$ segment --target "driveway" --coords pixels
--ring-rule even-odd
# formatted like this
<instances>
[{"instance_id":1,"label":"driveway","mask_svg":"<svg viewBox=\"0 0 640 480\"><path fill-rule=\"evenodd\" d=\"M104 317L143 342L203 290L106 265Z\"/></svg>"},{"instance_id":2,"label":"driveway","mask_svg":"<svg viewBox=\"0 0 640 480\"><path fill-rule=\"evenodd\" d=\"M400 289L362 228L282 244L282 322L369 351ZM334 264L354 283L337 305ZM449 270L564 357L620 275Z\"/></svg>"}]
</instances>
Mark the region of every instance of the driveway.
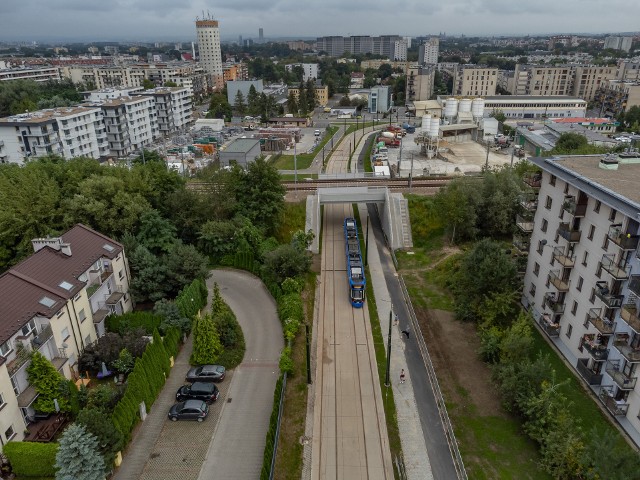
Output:
<instances>
[{"instance_id":1,"label":"driveway","mask_svg":"<svg viewBox=\"0 0 640 480\"><path fill-rule=\"evenodd\" d=\"M275 302L259 279L245 272L230 270L215 270L207 281L208 288L212 291L214 283L218 284L223 298L235 314L245 336L246 350L243 362L235 370L229 386L222 412L199 476L198 480L229 479L245 479L260 478L266 434L273 405L273 396L279 373L278 365L279 355L284 345L282 328L278 318Z\"/></svg>"}]
</instances>

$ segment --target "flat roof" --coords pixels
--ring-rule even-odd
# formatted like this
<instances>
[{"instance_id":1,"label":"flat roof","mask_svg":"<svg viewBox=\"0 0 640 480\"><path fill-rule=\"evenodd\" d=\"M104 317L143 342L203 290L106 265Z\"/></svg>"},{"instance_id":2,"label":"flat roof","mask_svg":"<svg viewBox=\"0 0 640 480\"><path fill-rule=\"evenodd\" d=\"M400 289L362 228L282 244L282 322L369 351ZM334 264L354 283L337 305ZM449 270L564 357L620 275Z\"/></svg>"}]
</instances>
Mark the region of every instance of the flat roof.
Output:
<instances>
[{"instance_id":1,"label":"flat roof","mask_svg":"<svg viewBox=\"0 0 640 480\"><path fill-rule=\"evenodd\" d=\"M609 124L614 125L619 125L619 123L609 118L600 118L578 117L567 117L563 118L554 118L550 120L556 123L577 123L593 125L605 125Z\"/></svg>"},{"instance_id":2,"label":"flat roof","mask_svg":"<svg viewBox=\"0 0 640 480\"><path fill-rule=\"evenodd\" d=\"M93 112L100 109L97 107L92 107L74 106L72 107L63 107L51 109L40 110L33 112L15 115L3 118L0 118L0 124L15 125L21 125L27 123L36 124L45 123L58 118L63 118L79 114Z\"/></svg>"},{"instance_id":3,"label":"flat roof","mask_svg":"<svg viewBox=\"0 0 640 480\"><path fill-rule=\"evenodd\" d=\"M560 101L569 101L574 102L587 103L585 100L579 97L559 95L555 96L545 96L523 95L500 95L496 96L487 96L483 97L485 101L492 101L529 102L534 101L538 102L543 101L555 102Z\"/></svg>"},{"instance_id":4,"label":"flat roof","mask_svg":"<svg viewBox=\"0 0 640 480\"><path fill-rule=\"evenodd\" d=\"M235 140L224 149L222 153L247 153L257 145L260 143L259 139L247 138L240 138Z\"/></svg>"}]
</instances>

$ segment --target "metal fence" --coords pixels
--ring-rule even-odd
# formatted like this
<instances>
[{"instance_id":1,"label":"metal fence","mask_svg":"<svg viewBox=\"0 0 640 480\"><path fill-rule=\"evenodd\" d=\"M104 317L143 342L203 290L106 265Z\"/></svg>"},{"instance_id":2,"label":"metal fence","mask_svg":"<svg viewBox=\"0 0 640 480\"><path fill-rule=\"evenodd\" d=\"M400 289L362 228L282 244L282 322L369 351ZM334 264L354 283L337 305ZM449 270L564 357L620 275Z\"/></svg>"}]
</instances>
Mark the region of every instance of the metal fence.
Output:
<instances>
[{"instance_id":1,"label":"metal fence","mask_svg":"<svg viewBox=\"0 0 640 480\"><path fill-rule=\"evenodd\" d=\"M276 429L274 437L273 455L272 456L270 469L269 476L269 480L273 480L275 472L275 468L277 452L279 435L284 405L284 400L286 388L287 379L287 375L286 371L283 375L282 387L280 394L278 412L278 416L276 425Z\"/></svg>"},{"instance_id":2,"label":"metal fence","mask_svg":"<svg viewBox=\"0 0 640 480\"><path fill-rule=\"evenodd\" d=\"M410 299L409 294L402 275L398 273L398 278L411 320L412 325L418 344L420 350L432 385L434 395L441 420L443 424L448 444L456 471L458 480L467 480L468 478L455 436L453 428L447 412L445 401L442 394L429 353ZM394 263L396 262L394 254Z\"/></svg>"}]
</instances>

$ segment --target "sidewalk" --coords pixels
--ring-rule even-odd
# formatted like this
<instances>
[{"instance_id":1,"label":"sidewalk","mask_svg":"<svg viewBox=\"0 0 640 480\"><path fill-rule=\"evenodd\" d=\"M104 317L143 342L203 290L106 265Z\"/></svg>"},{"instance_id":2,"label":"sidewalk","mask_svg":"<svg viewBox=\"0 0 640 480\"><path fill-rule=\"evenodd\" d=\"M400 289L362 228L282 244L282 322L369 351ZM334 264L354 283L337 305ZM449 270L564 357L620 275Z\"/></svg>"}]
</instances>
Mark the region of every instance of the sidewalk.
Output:
<instances>
[{"instance_id":1,"label":"sidewalk","mask_svg":"<svg viewBox=\"0 0 640 480\"><path fill-rule=\"evenodd\" d=\"M397 413L398 426L408 480L430 480L434 478L425 441L425 437L417 407L414 391L411 380L411 372L407 364L404 352L406 345L406 340L400 329L405 328L404 324L400 323L392 327L390 383L391 381ZM370 277L376 300L381 327L383 333L385 350L387 350L387 336L391 305L391 298L387 286L382 265L380 259L380 255L389 255L386 250L380 252L377 247L377 242L373 238L369 241L368 264ZM359 204L359 209L361 224L365 225L367 221L367 209L366 204ZM403 368L405 372L405 383L400 384L400 373Z\"/></svg>"}]
</instances>

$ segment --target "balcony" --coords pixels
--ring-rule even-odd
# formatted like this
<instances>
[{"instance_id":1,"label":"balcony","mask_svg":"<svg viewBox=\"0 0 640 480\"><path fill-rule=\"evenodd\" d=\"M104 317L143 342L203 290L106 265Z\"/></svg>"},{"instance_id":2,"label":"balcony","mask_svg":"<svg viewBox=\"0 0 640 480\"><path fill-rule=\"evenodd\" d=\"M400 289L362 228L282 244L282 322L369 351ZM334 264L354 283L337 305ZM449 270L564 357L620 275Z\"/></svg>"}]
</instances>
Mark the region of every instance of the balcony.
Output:
<instances>
[{"instance_id":1,"label":"balcony","mask_svg":"<svg viewBox=\"0 0 640 480\"><path fill-rule=\"evenodd\" d=\"M631 266L629 265L620 265L616 263L614 254L604 254L601 261L602 268L610 274L614 279L619 280L624 280L629 278Z\"/></svg>"},{"instance_id":2,"label":"balcony","mask_svg":"<svg viewBox=\"0 0 640 480\"><path fill-rule=\"evenodd\" d=\"M607 308L619 308L622 306L623 296L621 295L613 295L610 291L608 285L604 282L597 282L595 288L595 293L598 298L604 303Z\"/></svg>"},{"instance_id":3,"label":"balcony","mask_svg":"<svg viewBox=\"0 0 640 480\"><path fill-rule=\"evenodd\" d=\"M528 211L535 211L537 207L538 203L538 195L535 193L526 193L520 197L519 202L520 206L524 209Z\"/></svg>"},{"instance_id":4,"label":"balcony","mask_svg":"<svg viewBox=\"0 0 640 480\"><path fill-rule=\"evenodd\" d=\"M541 187L542 175L540 172L527 172L523 177L523 182L533 188L539 188Z\"/></svg>"},{"instance_id":5,"label":"balcony","mask_svg":"<svg viewBox=\"0 0 640 480\"><path fill-rule=\"evenodd\" d=\"M122 286L118 285L117 285L109 295L105 295L106 299L105 300L105 304L108 305L116 305L124 295L124 291Z\"/></svg>"},{"instance_id":6,"label":"balcony","mask_svg":"<svg viewBox=\"0 0 640 480\"><path fill-rule=\"evenodd\" d=\"M605 369L606 373L611 377L619 388L623 390L633 390L635 387L638 378L634 376L632 377L623 372L621 368L619 359L614 361L607 361Z\"/></svg>"},{"instance_id":7,"label":"balcony","mask_svg":"<svg viewBox=\"0 0 640 480\"><path fill-rule=\"evenodd\" d=\"M609 349L606 348L606 345L595 342L594 335L584 335L583 340L582 347L590 354L595 361L602 361L607 360L609 353Z\"/></svg>"},{"instance_id":8,"label":"balcony","mask_svg":"<svg viewBox=\"0 0 640 480\"><path fill-rule=\"evenodd\" d=\"M560 224L557 230L558 235L566 240L571 243L576 243L580 241L581 235L581 231L572 227L569 223L560 223Z\"/></svg>"},{"instance_id":9,"label":"balcony","mask_svg":"<svg viewBox=\"0 0 640 480\"><path fill-rule=\"evenodd\" d=\"M638 296L640 296L640 275L632 275L630 281L628 285L628 289L634 294Z\"/></svg>"},{"instance_id":10,"label":"balcony","mask_svg":"<svg viewBox=\"0 0 640 480\"><path fill-rule=\"evenodd\" d=\"M620 399L616 399L613 395L613 386L603 386L600 392L599 396L602 402L610 413L615 416L626 416L629 406L626 400Z\"/></svg>"},{"instance_id":11,"label":"balcony","mask_svg":"<svg viewBox=\"0 0 640 480\"><path fill-rule=\"evenodd\" d=\"M554 247L553 254L553 258L564 267L570 268L574 267L575 263L575 255L571 255L568 253L566 253L564 248L558 246Z\"/></svg>"},{"instance_id":12,"label":"balcony","mask_svg":"<svg viewBox=\"0 0 640 480\"><path fill-rule=\"evenodd\" d=\"M623 305L620 312L620 316L636 333L640 333L640 319L638 315L638 310L635 302L629 303Z\"/></svg>"},{"instance_id":13,"label":"balcony","mask_svg":"<svg viewBox=\"0 0 640 480\"><path fill-rule=\"evenodd\" d=\"M528 254L530 246L530 241L528 238L518 235L514 235L512 243L519 253L524 254Z\"/></svg>"},{"instance_id":14,"label":"balcony","mask_svg":"<svg viewBox=\"0 0 640 480\"><path fill-rule=\"evenodd\" d=\"M554 270L549 273L548 277L548 281L553 284L556 289L561 292L565 292L569 290L569 280L563 280L561 274L561 270Z\"/></svg>"},{"instance_id":15,"label":"balcony","mask_svg":"<svg viewBox=\"0 0 640 480\"><path fill-rule=\"evenodd\" d=\"M577 203L575 196L566 196L562 206L563 210L567 211L570 214L575 217L584 217L586 212L587 204L585 203L581 204Z\"/></svg>"},{"instance_id":16,"label":"balcony","mask_svg":"<svg viewBox=\"0 0 640 480\"><path fill-rule=\"evenodd\" d=\"M637 247L639 242L640 236L636 235L632 235L628 233L623 233L621 225L617 224L618 225L611 225L608 232L607 236L611 242L618 246L623 250L635 250Z\"/></svg>"},{"instance_id":17,"label":"balcony","mask_svg":"<svg viewBox=\"0 0 640 480\"><path fill-rule=\"evenodd\" d=\"M576 366L576 369L589 385L600 385L602 381L603 375L597 373L590 369L587 365L589 359L578 359Z\"/></svg>"},{"instance_id":18,"label":"balcony","mask_svg":"<svg viewBox=\"0 0 640 480\"><path fill-rule=\"evenodd\" d=\"M565 308L564 299L560 300L555 292L547 292L544 297L545 304L552 312L556 314L560 314L564 313Z\"/></svg>"},{"instance_id":19,"label":"balcony","mask_svg":"<svg viewBox=\"0 0 640 480\"><path fill-rule=\"evenodd\" d=\"M14 359L6 365L10 377L19 371L21 367L30 360L32 351L38 351L53 335L50 325L46 325L40 332L31 339L28 343L24 341L19 343L20 346L16 346L16 355Z\"/></svg>"},{"instance_id":20,"label":"balcony","mask_svg":"<svg viewBox=\"0 0 640 480\"><path fill-rule=\"evenodd\" d=\"M554 338L560 335L560 327L559 323L555 323L550 314L544 314L540 315L538 319L538 323L544 332L550 337Z\"/></svg>"},{"instance_id":21,"label":"balcony","mask_svg":"<svg viewBox=\"0 0 640 480\"><path fill-rule=\"evenodd\" d=\"M618 350L629 363L640 363L640 347L634 347L630 345L630 337L628 333L619 333L615 335L613 343L614 347Z\"/></svg>"},{"instance_id":22,"label":"balcony","mask_svg":"<svg viewBox=\"0 0 640 480\"><path fill-rule=\"evenodd\" d=\"M516 225L523 233L527 233L528 234L532 233L534 227L534 223L533 218L527 218L520 215L516 215Z\"/></svg>"},{"instance_id":23,"label":"balcony","mask_svg":"<svg viewBox=\"0 0 640 480\"><path fill-rule=\"evenodd\" d=\"M615 331L616 323L610 320L601 317L601 308L591 308L588 313L587 317L589 322L603 335L612 335Z\"/></svg>"}]
</instances>

